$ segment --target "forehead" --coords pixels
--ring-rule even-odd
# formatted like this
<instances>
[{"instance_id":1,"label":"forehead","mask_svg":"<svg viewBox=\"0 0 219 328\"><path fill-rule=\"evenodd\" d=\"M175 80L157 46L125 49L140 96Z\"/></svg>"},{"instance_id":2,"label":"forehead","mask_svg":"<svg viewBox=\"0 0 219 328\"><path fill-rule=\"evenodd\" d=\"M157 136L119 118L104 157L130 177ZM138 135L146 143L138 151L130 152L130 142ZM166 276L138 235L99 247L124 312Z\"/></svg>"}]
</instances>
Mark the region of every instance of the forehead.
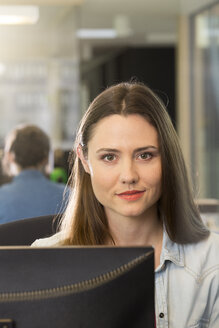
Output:
<instances>
[{"instance_id":1,"label":"forehead","mask_svg":"<svg viewBox=\"0 0 219 328\"><path fill-rule=\"evenodd\" d=\"M139 147L149 145L153 145L158 147L158 134L156 128L143 117L136 114L126 116L120 115L112 115L104 118L97 123L92 132L92 135L88 144L88 146L105 147L111 147L115 148L129 145L135 147Z\"/></svg>"}]
</instances>

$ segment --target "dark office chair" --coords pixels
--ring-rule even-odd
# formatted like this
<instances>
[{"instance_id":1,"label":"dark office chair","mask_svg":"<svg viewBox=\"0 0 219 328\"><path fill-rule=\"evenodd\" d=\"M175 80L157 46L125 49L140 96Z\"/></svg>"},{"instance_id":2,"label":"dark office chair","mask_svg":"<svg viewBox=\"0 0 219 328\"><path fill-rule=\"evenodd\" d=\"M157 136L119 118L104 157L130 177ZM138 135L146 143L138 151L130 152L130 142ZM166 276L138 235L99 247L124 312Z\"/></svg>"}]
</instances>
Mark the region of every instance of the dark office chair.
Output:
<instances>
[{"instance_id":1,"label":"dark office chair","mask_svg":"<svg viewBox=\"0 0 219 328\"><path fill-rule=\"evenodd\" d=\"M44 216L25 219L15 221L3 224L0 224L0 246L4 246L31 245L36 239L41 238L47 237L55 233L59 218L55 219L55 215L47 215L49 216Z\"/></svg>"}]
</instances>

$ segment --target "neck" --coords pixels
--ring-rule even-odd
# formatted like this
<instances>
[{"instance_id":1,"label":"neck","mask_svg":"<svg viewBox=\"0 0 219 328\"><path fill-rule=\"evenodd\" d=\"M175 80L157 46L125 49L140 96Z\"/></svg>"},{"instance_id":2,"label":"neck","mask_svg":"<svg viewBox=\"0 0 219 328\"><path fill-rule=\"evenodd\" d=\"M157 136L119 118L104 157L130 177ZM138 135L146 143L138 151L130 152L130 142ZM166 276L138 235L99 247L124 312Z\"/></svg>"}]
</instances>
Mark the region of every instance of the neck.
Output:
<instances>
[{"instance_id":1,"label":"neck","mask_svg":"<svg viewBox=\"0 0 219 328\"><path fill-rule=\"evenodd\" d=\"M163 234L163 226L162 222L158 217L156 208L152 208L150 212L145 215L138 217L122 217L118 215L110 215L106 214L108 221L109 229L114 242L116 246L153 246L155 249L155 269L160 263L160 256L162 248ZM110 243L110 241L107 242Z\"/></svg>"},{"instance_id":2,"label":"neck","mask_svg":"<svg viewBox=\"0 0 219 328\"><path fill-rule=\"evenodd\" d=\"M121 246L140 246L151 245L155 246L160 240L163 231L162 226L162 222L158 217L156 208L153 208L147 215L143 215L138 217L127 217L121 216L117 214L113 215L109 215L106 213L107 218L110 232L116 245Z\"/></svg>"},{"instance_id":3,"label":"neck","mask_svg":"<svg viewBox=\"0 0 219 328\"><path fill-rule=\"evenodd\" d=\"M12 165L11 165L10 169L11 175L15 176L19 175L22 171L35 170L39 171L43 173L44 173L44 168L41 166L33 166L22 168L18 165L16 164Z\"/></svg>"}]
</instances>

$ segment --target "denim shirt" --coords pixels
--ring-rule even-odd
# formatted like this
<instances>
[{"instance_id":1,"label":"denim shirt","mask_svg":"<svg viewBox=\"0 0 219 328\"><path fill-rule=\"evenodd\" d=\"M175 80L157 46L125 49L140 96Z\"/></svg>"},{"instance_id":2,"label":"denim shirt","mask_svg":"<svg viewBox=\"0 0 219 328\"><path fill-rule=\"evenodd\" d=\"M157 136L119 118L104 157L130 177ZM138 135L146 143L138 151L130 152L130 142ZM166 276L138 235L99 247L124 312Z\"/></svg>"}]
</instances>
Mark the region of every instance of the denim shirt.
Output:
<instances>
[{"instance_id":1,"label":"denim shirt","mask_svg":"<svg viewBox=\"0 0 219 328\"><path fill-rule=\"evenodd\" d=\"M162 248L159 267L155 270L155 299L156 321L156 328L219 328L219 239L219 235L211 233L209 238L196 244L180 245L175 243L170 240L166 232L164 230ZM61 245L64 238L64 232L60 232L48 238L37 240L31 245L37 247L48 247Z\"/></svg>"},{"instance_id":2,"label":"denim shirt","mask_svg":"<svg viewBox=\"0 0 219 328\"><path fill-rule=\"evenodd\" d=\"M180 245L175 243L170 240L166 232L164 231L162 248L159 267L155 270L156 328L165 328L219 328L219 239L219 235L213 233L205 240L195 244Z\"/></svg>"}]
</instances>

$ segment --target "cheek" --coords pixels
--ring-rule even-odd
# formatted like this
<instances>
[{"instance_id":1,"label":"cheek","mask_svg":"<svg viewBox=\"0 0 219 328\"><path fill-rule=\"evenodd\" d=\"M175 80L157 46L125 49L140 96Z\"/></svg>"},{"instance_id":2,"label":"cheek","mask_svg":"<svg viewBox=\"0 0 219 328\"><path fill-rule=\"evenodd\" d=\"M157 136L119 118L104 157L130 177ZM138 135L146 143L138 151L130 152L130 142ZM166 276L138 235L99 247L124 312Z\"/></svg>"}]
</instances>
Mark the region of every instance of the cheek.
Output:
<instances>
[{"instance_id":1,"label":"cheek","mask_svg":"<svg viewBox=\"0 0 219 328\"><path fill-rule=\"evenodd\" d=\"M153 167L149 170L144 172L144 178L145 182L146 182L152 187L161 187L162 177L162 172L161 165L159 164L154 167Z\"/></svg>"},{"instance_id":2,"label":"cheek","mask_svg":"<svg viewBox=\"0 0 219 328\"><path fill-rule=\"evenodd\" d=\"M95 193L97 191L101 192L101 190L103 191L108 190L113 186L116 184L116 171L111 168L105 169L107 168L102 165L101 165L97 162L93 160L90 160L90 164L89 166L91 174L91 182Z\"/></svg>"},{"instance_id":3,"label":"cheek","mask_svg":"<svg viewBox=\"0 0 219 328\"><path fill-rule=\"evenodd\" d=\"M95 193L97 192L101 192L108 191L112 185L112 178L110 178L110 176L105 174L101 174L100 170L97 174L94 173L91 177L91 182Z\"/></svg>"},{"instance_id":4,"label":"cheek","mask_svg":"<svg viewBox=\"0 0 219 328\"><path fill-rule=\"evenodd\" d=\"M154 179L155 184L160 184L161 186L162 176L162 171L160 167L155 173L154 171L153 181Z\"/></svg>"},{"instance_id":5,"label":"cheek","mask_svg":"<svg viewBox=\"0 0 219 328\"><path fill-rule=\"evenodd\" d=\"M158 169L156 171L153 177L154 179L153 178L154 187L156 187L158 194L159 192L159 197L161 196L162 190L162 171L161 164Z\"/></svg>"},{"instance_id":6,"label":"cheek","mask_svg":"<svg viewBox=\"0 0 219 328\"><path fill-rule=\"evenodd\" d=\"M112 185L112 180L108 177L106 177L106 175L97 174L97 175L94 174L91 178L91 182L94 194L97 200L104 206L107 204L109 197L109 191Z\"/></svg>"},{"instance_id":7,"label":"cheek","mask_svg":"<svg viewBox=\"0 0 219 328\"><path fill-rule=\"evenodd\" d=\"M96 169L93 168L93 175L91 176L91 180L93 191L97 199L103 206L107 206L109 199L111 202L111 197L114 195L117 183L117 179L113 173L111 169L108 173L106 170L99 167L98 166L98 170L96 166Z\"/></svg>"}]
</instances>

